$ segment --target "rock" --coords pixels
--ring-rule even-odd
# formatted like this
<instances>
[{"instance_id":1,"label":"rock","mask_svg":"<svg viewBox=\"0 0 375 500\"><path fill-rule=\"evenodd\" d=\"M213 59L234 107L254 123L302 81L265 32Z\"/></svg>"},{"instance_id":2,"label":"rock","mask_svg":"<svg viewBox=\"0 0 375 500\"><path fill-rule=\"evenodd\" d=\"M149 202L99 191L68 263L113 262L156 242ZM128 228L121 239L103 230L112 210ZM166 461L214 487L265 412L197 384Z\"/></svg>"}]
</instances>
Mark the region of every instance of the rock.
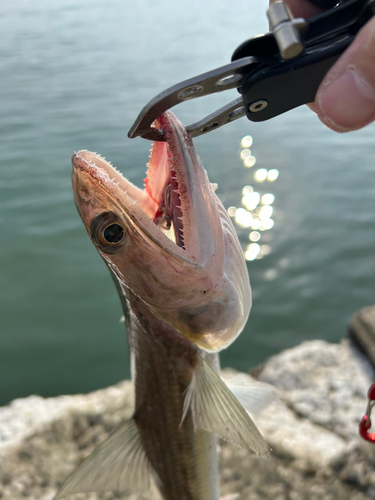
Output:
<instances>
[{"instance_id":1,"label":"rock","mask_svg":"<svg viewBox=\"0 0 375 500\"><path fill-rule=\"evenodd\" d=\"M0 490L0 498L18 500L28 498L32 500L52 500L58 487L82 459L122 421L131 416L133 404L133 390L130 382L126 381L114 386L85 395L65 396L46 399L36 396L15 400L8 406L0 408L0 485L3 485L3 491ZM118 498L111 493L101 498ZM98 496L90 496L95 500ZM84 499L91 498L83 495Z\"/></svg>"},{"instance_id":2,"label":"rock","mask_svg":"<svg viewBox=\"0 0 375 500\"><path fill-rule=\"evenodd\" d=\"M375 306L369 306L363 308L355 313L352 317L350 321L348 332L349 337L356 343L368 358L375 368Z\"/></svg>"},{"instance_id":3,"label":"rock","mask_svg":"<svg viewBox=\"0 0 375 500\"><path fill-rule=\"evenodd\" d=\"M259 380L270 383L283 391L283 399L296 415L333 432L345 440L358 439L358 424L364 412L367 402L367 390L375 378L375 373L368 361L345 340L338 344L330 344L321 340L315 340L286 351L270 359L259 375Z\"/></svg>"},{"instance_id":4,"label":"rock","mask_svg":"<svg viewBox=\"0 0 375 500\"><path fill-rule=\"evenodd\" d=\"M133 393L130 381L126 381L112 387L85 395L63 396L45 399L35 395L13 401L7 406L0 408L0 452L13 444L19 443L29 436L49 430L52 422L61 422L65 428L66 422L70 422L72 426L71 433L83 432L78 428L80 424L78 420L71 422L71 415L85 415L86 421L80 425L89 426L94 424L93 420L98 419L105 412L111 412L126 407L129 413L133 404Z\"/></svg>"},{"instance_id":5,"label":"rock","mask_svg":"<svg viewBox=\"0 0 375 500\"><path fill-rule=\"evenodd\" d=\"M282 395L262 412L254 417L263 434L273 449L271 459L266 461L247 451L222 441L220 471L222 495L239 494L238 500L362 500L375 498L375 445L361 441L357 433L358 422L366 407L366 390L375 377L368 364L345 342L338 345L313 340L270 359L258 374L259 379L278 388ZM35 396L12 402L9 406L0 409L0 500L52 500L57 488L82 459L115 428L132 414L133 398L130 381L86 395L68 396L45 399ZM93 500L136 499L125 495L110 492L103 494L84 494L72 496L72 500ZM229 369L226 375L245 383L252 378Z\"/></svg>"}]
</instances>

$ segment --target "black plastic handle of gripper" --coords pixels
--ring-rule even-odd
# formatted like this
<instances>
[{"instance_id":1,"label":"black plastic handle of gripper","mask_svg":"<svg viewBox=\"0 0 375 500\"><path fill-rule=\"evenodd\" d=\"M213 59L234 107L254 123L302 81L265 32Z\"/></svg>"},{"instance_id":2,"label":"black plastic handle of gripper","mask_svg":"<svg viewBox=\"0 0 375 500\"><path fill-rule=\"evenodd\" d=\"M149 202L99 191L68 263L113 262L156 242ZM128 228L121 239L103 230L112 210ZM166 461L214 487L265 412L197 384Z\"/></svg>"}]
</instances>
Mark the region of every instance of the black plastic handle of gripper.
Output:
<instances>
[{"instance_id":1,"label":"black plastic handle of gripper","mask_svg":"<svg viewBox=\"0 0 375 500\"><path fill-rule=\"evenodd\" d=\"M314 101L317 89L325 75L355 37L346 37L340 44L327 48L323 60L320 52L313 52L297 60L285 62L283 66L275 65L256 72L247 78L242 88L242 92L247 118L252 121L257 122L267 120L299 106ZM267 101L268 105L262 110L258 112L250 112L250 105L259 101Z\"/></svg>"},{"instance_id":2,"label":"black plastic handle of gripper","mask_svg":"<svg viewBox=\"0 0 375 500\"><path fill-rule=\"evenodd\" d=\"M343 3L346 0L337 1L339 0L310 0L308 1L323 9L328 9L333 8L339 4Z\"/></svg>"},{"instance_id":3,"label":"black plastic handle of gripper","mask_svg":"<svg viewBox=\"0 0 375 500\"><path fill-rule=\"evenodd\" d=\"M269 119L303 104L314 101L316 92L323 78L330 68L352 42L360 29L375 13L375 2L370 0L348 0L335 8L308 19L308 27L302 36L305 50L301 55L289 60L283 60L280 55L276 41L272 33L246 41L238 47L232 57L233 61L250 55L258 58L259 63L247 76L243 85L239 90L242 95L247 118L252 121L263 121ZM267 106L260 106L260 111L254 112L250 111L250 106L259 101L266 102Z\"/></svg>"}]
</instances>

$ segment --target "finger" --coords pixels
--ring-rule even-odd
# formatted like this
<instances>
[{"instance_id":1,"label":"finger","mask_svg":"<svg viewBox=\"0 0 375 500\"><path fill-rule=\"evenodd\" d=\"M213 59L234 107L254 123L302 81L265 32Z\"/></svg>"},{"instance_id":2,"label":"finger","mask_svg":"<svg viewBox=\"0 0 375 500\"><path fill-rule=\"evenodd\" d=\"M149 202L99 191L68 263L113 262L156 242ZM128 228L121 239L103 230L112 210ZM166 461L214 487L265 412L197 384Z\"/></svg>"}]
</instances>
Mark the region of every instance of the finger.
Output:
<instances>
[{"instance_id":1,"label":"finger","mask_svg":"<svg viewBox=\"0 0 375 500\"><path fill-rule=\"evenodd\" d=\"M327 126L336 131L343 132L361 128L375 119L375 17L362 28L354 41L330 70L323 80L317 92L315 102L315 108L319 117Z\"/></svg>"},{"instance_id":2,"label":"finger","mask_svg":"<svg viewBox=\"0 0 375 500\"><path fill-rule=\"evenodd\" d=\"M307 0L286 0L285 4L286 3L289 7L292 12L294 17L301 17L308 18L316 15L322 12L322 9L314 5ZM270 0L270 4L272 4L279 0Z\"/></svg>"},{"instance_id":3,"label":"finger","mask_svg":"<svg viewBox=\"0 0 375 500\"><path fill-rule=\"evenodd\" d=\"M316 115L315 103L313 102L305 104L308 106L310 110L314 112Z\"/></svg>"}]
</instances>

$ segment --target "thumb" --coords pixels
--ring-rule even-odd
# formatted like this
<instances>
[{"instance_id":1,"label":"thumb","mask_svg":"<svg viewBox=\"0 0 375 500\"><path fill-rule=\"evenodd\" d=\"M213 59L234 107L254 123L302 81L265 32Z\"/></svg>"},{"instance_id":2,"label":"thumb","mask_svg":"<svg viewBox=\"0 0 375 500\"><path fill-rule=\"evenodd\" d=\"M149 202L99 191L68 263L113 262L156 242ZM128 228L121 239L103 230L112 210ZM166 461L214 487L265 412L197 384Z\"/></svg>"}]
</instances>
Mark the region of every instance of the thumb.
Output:
<instances>
[{"instance_id":1,"label":"thumb","mask_svg":"<svg viewBox=\"0 0 375 500\"><path fill-rule=\"evenodd\" d=\"M315 110L322 122L335 131L342 132L359 129L366 125L375 119L375 18L372 18L360 31L354 41L329 71L323 80L317 92L315 102Z\"/></svg>"}]
</instances>

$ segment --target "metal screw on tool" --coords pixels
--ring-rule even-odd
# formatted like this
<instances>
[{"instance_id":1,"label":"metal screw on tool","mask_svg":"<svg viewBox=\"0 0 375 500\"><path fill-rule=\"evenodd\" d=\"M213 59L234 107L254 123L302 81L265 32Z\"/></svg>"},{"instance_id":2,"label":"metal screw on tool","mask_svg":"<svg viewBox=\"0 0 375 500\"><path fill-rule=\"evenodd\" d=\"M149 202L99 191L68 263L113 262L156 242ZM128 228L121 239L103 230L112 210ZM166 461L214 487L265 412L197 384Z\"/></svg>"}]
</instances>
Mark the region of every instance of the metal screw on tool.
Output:
<instances>
[{"instance_id":1,"label":"metal screw on tool","mask_svg":"<svg viewBox=\"0 0 375 500\"><path fill-rule=\"evenodd\" d=\"M267 100L257 100L259 101L255 101L249 105L249 110L254 113L257 112L261 111L266 108L268 104Z\"/></svg>"},{"instance_id":2,"label":"metal screw on tool","mask_svg":"<svg viewBox=\"0 0 375 500\"><path fill-rule=\"evenodd\" d=\"M203 91L203 87L199 85L193 85L195 86L188 87L180 91L178 95L178 98L182 100L190 99L190 98Z\"/></svg>"},{"instance_id":3,"label":"metal screw on tool","mask_svg":"<svg viewBox=\"0 0 375 500\"><path fill-rule=\"evenodd\" d=\"M270 23L270 27L273 33L279 48L280 54L283 59L291 59L298 56L305 49L301 38L301 33L307 26L306 20L302 18L294 19L291 12L286 4L282 0L271 5L267 12Z\"/></svg>"}]
</instances>

